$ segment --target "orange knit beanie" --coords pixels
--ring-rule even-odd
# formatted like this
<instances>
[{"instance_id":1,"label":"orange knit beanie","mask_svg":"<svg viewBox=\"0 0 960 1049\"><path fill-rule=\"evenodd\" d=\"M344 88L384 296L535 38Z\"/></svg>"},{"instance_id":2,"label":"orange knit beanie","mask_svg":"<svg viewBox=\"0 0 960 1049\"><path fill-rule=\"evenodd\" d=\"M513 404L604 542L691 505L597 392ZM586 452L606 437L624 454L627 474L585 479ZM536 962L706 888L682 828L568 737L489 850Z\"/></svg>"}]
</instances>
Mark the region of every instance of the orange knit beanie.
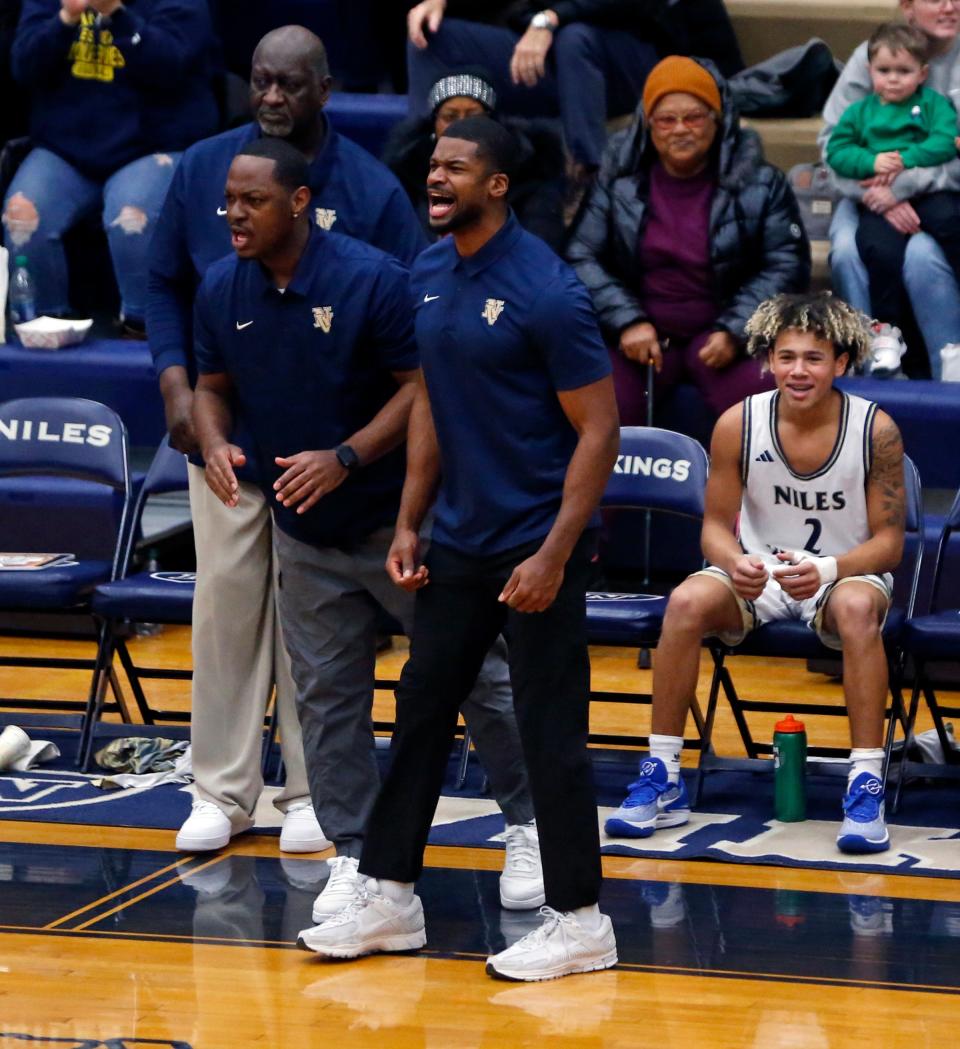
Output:
<instances>
[{"instance_id":1,"label":"orange knit beanie","mask_svg":"<svg viewBox=\"0 0 960 1049\"><path fill-rule=\"evenodd\" d=\"M715 80L705 68L691 58L673 55L663 59L652 69L647 78L643 93L643 104L644 112L648 118L664 95L676 92L687 93L699 99L712 110L719 112L722 108L720 92Z\"/></svg>"}]
</instances>

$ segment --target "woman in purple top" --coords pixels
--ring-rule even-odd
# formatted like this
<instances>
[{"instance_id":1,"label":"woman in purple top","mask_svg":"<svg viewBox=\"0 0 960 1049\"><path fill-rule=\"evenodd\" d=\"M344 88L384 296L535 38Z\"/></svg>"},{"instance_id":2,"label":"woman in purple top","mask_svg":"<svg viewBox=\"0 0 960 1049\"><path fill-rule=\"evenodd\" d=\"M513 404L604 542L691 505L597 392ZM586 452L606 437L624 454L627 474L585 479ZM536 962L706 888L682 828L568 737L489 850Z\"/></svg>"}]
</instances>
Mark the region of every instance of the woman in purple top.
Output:
<instances>
[{"instance_id":1,"label":"woman in purple top","mask_svg":"<svg viewBox=\"0 0 960 1049\"><path fill-rule=\"evenodd\" d=\"M806 290L810 273L810 253L796 201L782 172L765 162L757 136L740 128L724 82L707 63L671 55L651 70L635 124L610 142L596 184L572 232L566 255L591 293L611 352L621 420L626 425L640 424L646 420L646 365L653 363L658 391L687 380L697 386L714 415L771 384L758 365L743 354L745 323L762 300L777 293Z\"/></svg>"}]
</instances>

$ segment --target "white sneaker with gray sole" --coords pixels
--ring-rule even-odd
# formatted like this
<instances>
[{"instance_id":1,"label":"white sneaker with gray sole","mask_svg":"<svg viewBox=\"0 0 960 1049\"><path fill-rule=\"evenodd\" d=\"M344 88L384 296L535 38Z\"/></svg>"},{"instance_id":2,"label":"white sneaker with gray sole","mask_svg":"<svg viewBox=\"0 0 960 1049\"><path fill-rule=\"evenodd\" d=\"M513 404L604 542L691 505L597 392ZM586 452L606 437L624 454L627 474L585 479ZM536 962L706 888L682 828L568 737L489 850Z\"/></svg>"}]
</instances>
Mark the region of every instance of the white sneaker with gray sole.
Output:
<instances>
[{"instance_id":1,"label":"white sneaker with gray sole","mask_svg":"<svg viewBox=\"0 0 960 1049\"><path fill-rule=\"evenodd\" d=\"M581 923L573 913L559 912L546 906L540 909L545 921L542 925L503 951L487 958L486 972L493 977L517 981L540 981L610 968L618 962L617 949L611 921L606 915L602 915L599 927L592 929Z\"/></svg>"},{"instance_id":2,"label":"white sneaker with gray sole","mask_svg":"<svg viewBox=\"0 0 960 1049\"><path fill-rule=\"evenodd\" d=\"M400 952L420 949L426 942L422 903L415 894L407 904L400 904L364 887L360 895L343 910L315 927L301 931L298 937L298 947L327 957L338 958L352 958L377 952Z\"/></svg>"}]
</instances>

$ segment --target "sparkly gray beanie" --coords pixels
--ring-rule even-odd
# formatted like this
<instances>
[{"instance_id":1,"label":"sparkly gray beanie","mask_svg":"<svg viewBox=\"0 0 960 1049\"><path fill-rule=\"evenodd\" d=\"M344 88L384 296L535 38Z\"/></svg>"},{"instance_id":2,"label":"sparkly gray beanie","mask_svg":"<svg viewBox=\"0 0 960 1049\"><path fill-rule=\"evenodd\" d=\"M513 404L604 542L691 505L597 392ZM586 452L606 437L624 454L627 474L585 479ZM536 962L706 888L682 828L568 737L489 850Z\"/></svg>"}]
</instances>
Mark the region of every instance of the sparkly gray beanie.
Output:
<instances>
[{"instance_id":1,"label":"sparkly gray beanie","mask_svg":"<svg viewBox=\"0 0 960 1049\"><path fill-rule=\"evenodd\" d=\"M451 98L458 97L465 97L474 99L482 104L489 113L496 109L496 94L494 89L485 77L473 71L463 71L446 75L436 81L430 91L428 98L431 112L435 112L442 103Z\"/></svg>"}]
</instances>

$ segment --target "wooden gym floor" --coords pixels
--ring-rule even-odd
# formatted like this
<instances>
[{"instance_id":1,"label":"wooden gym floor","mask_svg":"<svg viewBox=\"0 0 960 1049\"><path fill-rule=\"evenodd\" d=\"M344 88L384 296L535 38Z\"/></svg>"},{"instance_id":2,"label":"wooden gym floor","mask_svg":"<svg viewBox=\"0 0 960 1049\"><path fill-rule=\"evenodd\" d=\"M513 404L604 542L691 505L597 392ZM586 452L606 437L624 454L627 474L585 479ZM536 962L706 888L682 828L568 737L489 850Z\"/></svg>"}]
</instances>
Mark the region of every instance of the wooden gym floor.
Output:
<instances>
[{"instance_id":1,"label":"wooden gym floor","mask_svg":"<svg viewBox=\"0 0 960 1049\"><path fill-rule=\"evenodd\" d=\"M377 1046L447 1049L552 1045L594 1047L741 1047L807 1049L868 1046L941 1049L954 1041L960 1013L960 880L606 857L604 903L617 928L621 962L616 970L530 986L493 981L482 972L485 955L529 929L533 917L499 910L496 880L502 854L482 849L430 848L420 889L427 915L428 948L417 955L367 958L353 963L326 963L292 948L322 881L322 856L279 857L276 837L244 835L219 854L192 857L174 852L172 832L0 820L0 1048L110 1049ZM772 688L780 697L839 701L840 686L795 664L740 659L735 668L744 693ZM83 696L87 680L81 673L0 670L0 694ZM594 652L594 686L646 691L651 675L636 669L633 651L611 649ZM137 662L189 666L189 632L173 628L133 643ZM596 704L592 724L596 731L646 731L649 708ZM845 744L844 720L808 719L811 739ZM716 739L720 752L740 752L735 730L723 710ZM48 654L51 643L2 640L0 652L23 654L34 645ZM381 677L394 675L404 656L400 647L380 659ZM378 696L376 716L390 719L390 697ZM57 643L60 653L83 652L82 643ZM162 689L185 704L182 683ZM766 738L771 725L756 717L756 736Z\"/></svg>"}]
</instances>

